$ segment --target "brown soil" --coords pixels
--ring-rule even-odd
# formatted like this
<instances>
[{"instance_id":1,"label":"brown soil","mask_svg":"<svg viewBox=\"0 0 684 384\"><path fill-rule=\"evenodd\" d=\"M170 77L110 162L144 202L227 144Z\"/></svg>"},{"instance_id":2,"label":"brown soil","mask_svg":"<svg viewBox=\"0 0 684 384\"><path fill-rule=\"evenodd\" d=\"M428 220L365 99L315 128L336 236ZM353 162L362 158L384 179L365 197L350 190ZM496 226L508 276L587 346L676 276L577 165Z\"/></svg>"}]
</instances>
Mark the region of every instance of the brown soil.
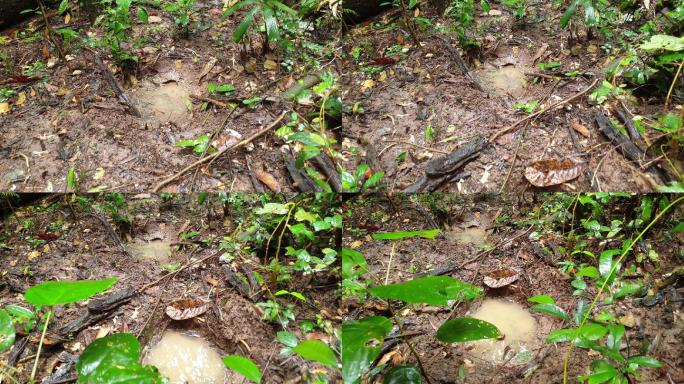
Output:
<instances>
[{"instance_id":1,"label":"brown soil","mask_svg":"<svg viewBox=\"0 0 684 384\"><path fill-rule=\"evenodd\" d=\"M385 181L391 190L401 191L421 177L427 160L447 154L477 136L491 137L500 130L525 117L525 113L512 108L514 103L536 100L544 107L568 98L584 90L596 79L604 79L602 70L610 61L599 40L571 39L567 30L560 30L552 3L546 2L530 7L537 12L528 25L520 25L504 7L492 4L501 16L478 16L478 25L489 25L478 39L483 43L478 51L460 55L470 60L473 73L484 88L484 92L477 89L465 78L442 40L428 33L420 35L420 50L416 47L408 32L400 28L383 28L390 22L399 20L395 11L354 28L345 41L346 52L361 48L359 59L347 58L343 71L348 93L343 96L349 103L360 102L364 112L345 118L344 129L351 163L367 162L385 173ZM599 130L591 114L597 109L588 103L588 93L562 106L552 110L499 136L484 149L477 158L452 174L466 173L464 178L447 184L440 190L466 193L496 191L539 191L524 178L526 167L533 161L550 159L560 161L569 159L582 164L583 172L573 181L543 189L558 191L626 191L643 192L655 190L651 177L622 156ZM633 114L659 113L658 102L646 97L629 106ZM559 62L562 66L555 72L540 70L537 63ZM589 138L572 131L577 138L574 145L570 132L576 124L585 127ZM553 76L575 70L583 75L555 80ZM437 17L431 20L436 25L449 26L449 19ZM430 125L435 137L427 141L425 130ZM658 137L659 132L648 132L651 138ZM396 160L403 152L404 162ZM367 74L368 69L375 69L375 74ZM433 17L428 11L424 16Z\"/></svg>"},{"instance_id":2,"label":"brown soil","mask_svg":"<svg viewBox=\"0 0 684 384\"><path fill-rule=\"evenodd\" d=\"M295 60L292 72L286 72L280 64L286 59L274 53L262 54L262 42L256 37L249 52L232 42L231 35L241 18L241 12L227 19L222 17L222 3L214 1L198 1L199 21L203 29L186 38L178 31L171 16L160 9L148 6L149 15L155 19L147 25L136 23L131 35L144 39L144 45L135 49L141 57L137 73L124 76L110 63L117 79L144 117L138 118L127 112L95 64L91 53L75 48L67 49L67 62L59 62L47 39L30 40L18 37L23 30L42 32L42 18L36 17L1 34L10 40L1 49L9 58L0 65L0 84L26 96L24 103L17 104L18 95L10 100L11 112L0 116L0 189L22 192L58 192L66 190L69 169L74 168L80 177L79 191L88 191L94 188L130 192L151 191L158 183L196 161L199 157L190 150L176 146L179 141L215 133L218 148L243 140L269 125L284 110L292 107L280 101L279 94L311 71L310 67ZM216 191L255 191L248 165L254 170L261 168L275 177L282 191L293 190L282 159L283 153L292 150L270 132L239 150L230 151L212 164L187 173L161 189L169 192ZM50 64L40 80L16 81L23 67L39 60ZM205 111L199 110L203 102L190 95L210 97L221 102L237 101L239 109L231 115L228 108L210 104ZM238 89L227 97L208 94L207 83L234 85ZM101 28L91 27L85 17L74 14L70 23L86 32L101 35ZM254 109L241 105L241 100L254 96L269 98ZM52 10L50 23L58 27L65 21ZM214 60L216 65L202 78L203 69ZM275 61L276 69L263 65L268 60ZM305 106L294 107L303 114L309 111ZM316 33L325 45L323 33ZM331 34L335 32L335 25L328 28Z\"/></svg>"},{"instance_id":3,"label":"brown soil","mask_svg":"<svg viewBox=\"0 0 684 384\"><path fill-rule=\"evenodd\" d=\"M237 229L234 215L215 202L202 206L197 205L191 195L176 196L171 202L163 202L155 195L129 196L130 212L135 215L131 228L123 231L123 239L152 239L163 235L148 229L163 227L171 236L166 240L174 243L168 263L127 254L120 249L110 233L97 218L82 215L75 202L73 209L57 194L35 208L21 209L0 223L3 236L0 257L3 261L0 276L0 307L10 304L26 305L21 295L29 287L45 281L107 278L114 276L119 279L113 291L129 288L138 290L168 274L163 267L169 263L189 267L149 287L133 297L131 301L111 311L110 316L48 347L41 356L39 378L51 377L62 366L66 356L77 357L85 347L106 329L109 333L130 332L139 336L143 350L156 342L167 328L204 337L223 355L238 354L252 359L260 368L267 383L298 382L309 373L327 370L321 365L278 354L282 346L275 337L277 331L283 330L280 325L262 319L263 312L254 304L268 299L263 295L263 287L251 286L250 292L242 293L230 283L229 275L245 278L240 269L245 266L267 278L269 274L259 259L240 256L229 263L220 260L217 245L207 246L198 239L222 239ZM338 279L334 268L329 271L305 277L295 275L289 283L276 283L270 289L287 289L300 292L308 298L308 305L295 305L296 321L290 323L287 330L304 337L298 326L300 320L316 321L317 314L334 325L338 323L335 291ZM163 312L169 303L180 298L204 299L210 303L206 313L190 320L173 321ZM47 335L58 339L57 330L85 312L85 302L66 307L58 306ZM19 357L20 383L28 378L40 335L34 331L28 336L30 341ZM197 241L179 239L177 234L181 231L199 231ZM29 245L27 238L55 238L37 247ZM49 226L59 220L64 223L60 230ZM24 228L22 223L31 220L31 228ZM75 376L72 368L63 379ZM336 240L331 238L331 247L339 248L334 245ZM326 333L320 332L318 337L324 338ZM17 344L24 337L18 336Z\"/></svg>"},{"instance_id":4,"label":"brown soil","mask_svg":"<svg viewBox=\"0 0 684 384\"><path fill-rule=\"evenodd\" d=\"M536 233L540 240L532 240L533 227L513 225L533 211L538 203L528 196L498 195L474 195L465 197L452 194L431 196L394 195L391 204L386 198L376 197L359 198L348 207L354 214L346 224L343 246L363 253L368 263L371 278L375 284L404 281L444 267L460 266L448 275L484 288L484 298L501 298L529 307L528 298L538 294L548 294L555 298L559 306L572 315L577 303L568 275L560 273L557 265L541 259L534 251L533 244L565 246L561 229ZM508 383L513 382L562 383L562 361L568 344L548 345L542 342L551 330L570 326L547 316L532 312L538 324L540 347L534 350L532 360L525 364L492 364L473 358L462 345L442 343L435 338L436 329L447 319L465 315L467 311L478 307L480 300L470 303L462 303L446 308L417 305L403 311L397 306L394 313L402 313L405 334L422 334L410 339L432 383ZM662 369L644 369L640 382L680 382L684 377L684 353L681 284L669 287L664 293L669 298L652 308L625 299L612 307L618 316L628 316L637 321L628 328L629 346L634 355L645 341L649 342L652 355L665 363ZM681 236L668 241L665 229L655 229L646 235L644 243L652 245L659 255L660 264L640 263L636 273L646 273L656 280L682 262L675 249L680 249L684 240ZM370 233L427 229L440 225L444 232L434 240L416 238L394 242L371 240ZM348 315L345 321L375 315L389 315L385 304L368 300L358 304L352 297L342 300ZM498 269L515 270L521 277L511 285L498 289L487 288L483 283L483 275ZM569 363L568 380L573 383L577 375L587 374L589 363L598 357L576 347ZM391 366L406 362L415 364L416 360L404 343L385 351L381 358ZM477 246L469 241L454 241L451 234L462 233L464 228L479 228L486 234L483 245ZM430 210L425 202L430 200L442 208L439 212ZM490 253L472 258L484 249L492 249ZM501 224L494 220L505 216L511 218ZM568 259L564 254L553 256L558 261ZM459 369L465 369L465 379L459 378ZM680 300L669 300L671 293Z\"/></svg>"}]
</instances>

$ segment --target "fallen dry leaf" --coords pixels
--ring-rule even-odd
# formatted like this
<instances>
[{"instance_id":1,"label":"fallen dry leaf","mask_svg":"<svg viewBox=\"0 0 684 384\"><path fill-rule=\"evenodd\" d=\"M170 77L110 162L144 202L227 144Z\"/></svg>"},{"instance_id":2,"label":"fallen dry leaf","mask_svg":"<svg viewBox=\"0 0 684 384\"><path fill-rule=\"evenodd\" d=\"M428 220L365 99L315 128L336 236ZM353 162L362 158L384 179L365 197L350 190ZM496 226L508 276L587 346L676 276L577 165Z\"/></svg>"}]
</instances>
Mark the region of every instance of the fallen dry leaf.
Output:
<instances>
[{"instance_id":1,"label":"fallen dry leaf","mask_svg":"<svg viewBox=\"0 0 684 384\"><path fill-rule=\"evenodd\" d=\"M207 303L202 300L192 299L179 299L176 300L166 307L165 313L174 320L184 320L196 317L206 312L207 308Z\"/></svg>"},{"instance_id":2,"label":"fallen dry leaf","mask_svg":"<svg viewBox=\"0 0 684 384\"><path fill-rule=\"evenodd\" d=\"M514 282L519 278L519 274L517 272L507 269L500 269L487 273L484 277L484 284L491 288L498 288L506 286Z\"/></svg>"},{"instance_id":3,"label":"fallen dry leaf","mask_svg":"<svg viewBox=\"0 0 684 384\"><path fill-rule=\"evenodd\" d=\"M273 175L267 172L257 168L254 172L256 178L269 188L273 192L280 192L281 190L280 186L278 182Z\"/></svg>"},{"instance_id":4,"label":"fallen dry leaf","mask_svg":"<svg viewBox=\"0 0 684 384\"><path fill-rule=\"evenodd\" d=\"M533 162L525 169L525 177L532 185L539 187L544 187L561 184L576 178L579 176L581 169L581 164L575 162L569 159L563 160L541 160Z\"/></svg>"},{"instance_id":5,"label":"fallen dry leaf","mask_svg":"<svg viewBox=\"0 0 684 384\"><path fill-rule=\"evenodd\" d=\"M0 115L9 113L11 111L9 103L5 102L1 102L3 103L0 103Z\"/></svg>"},{"instance_id":6,"label":"fallen dry leaf","mask_svg":"<svg viewBox=\"0 0 684 384\"><path fill-rule=\"evenodd\" d=\"M582 136L586 137L590 137L591 135L591 133L588 128L581 124L577 122L573 122L572 124L572 128L576 131L580 133Z\"/></svg>"},{"instance_id":7,"label":"fallen dry leaf","mask_svg":"<svg viewBox=\"0 0 684 384\"><path fill-rule=\"evenodd\" d=\"M212 57L205 65L202 70L199 78L198 83L200 83L205 76L212 70L217 62L217 58Z\"/></svg>"},{"instance_id":8,"label":"fallen dry leaf","mask_svg":"<svg viewBox=\"0 0 684 384\"><path fill-rule=\"evenodd\" d=\"M21 105L23 105L26 101L27 97L25 92L19 92L17 100L14 104L18 106Z\"/></svg>"}]
</instances>

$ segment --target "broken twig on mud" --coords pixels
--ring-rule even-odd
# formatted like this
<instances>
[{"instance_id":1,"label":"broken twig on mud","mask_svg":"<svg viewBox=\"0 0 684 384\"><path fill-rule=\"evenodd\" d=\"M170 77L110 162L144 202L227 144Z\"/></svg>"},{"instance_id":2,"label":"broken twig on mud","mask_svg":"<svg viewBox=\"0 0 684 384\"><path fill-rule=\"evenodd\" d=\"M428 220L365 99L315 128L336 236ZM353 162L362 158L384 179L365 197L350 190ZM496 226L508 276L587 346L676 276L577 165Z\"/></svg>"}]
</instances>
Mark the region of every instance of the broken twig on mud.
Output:
<instances>
[{"instance_id":1,"label":"broken twig on mud","mask_svg":"<svg viewBox=\"0 0 684 384\"><path fill-rule=\"evenodd\" d=\"M133 102L125 93L114 77L110 69L104 64L99 55L95 52L91 51L94 56L94 60L96 64L100 69L102 73L105 77L110 86L113 90L119 99L121 101L126 104L131 114L137 117L142 117L142 115L138 109L135 106Z\"/></svg>"},{"instance_id":2,"label":"broken twig on mud","mask_svg":"<svg viewBox=\"0 0 684 384\"><path fill-rule=\"evenodd\" d=\"M162 187L173 181L195 167L205 163L222 155L226 152L230 150L239 148L249 143L270 131L287 115L287 111L283 111L271 124L249 137L239 142L225 148L213 154L203 158L191 164L172 176L165 179L156 185L152 191L154 193L158 192Z\"/></svg>"}]
</instances>

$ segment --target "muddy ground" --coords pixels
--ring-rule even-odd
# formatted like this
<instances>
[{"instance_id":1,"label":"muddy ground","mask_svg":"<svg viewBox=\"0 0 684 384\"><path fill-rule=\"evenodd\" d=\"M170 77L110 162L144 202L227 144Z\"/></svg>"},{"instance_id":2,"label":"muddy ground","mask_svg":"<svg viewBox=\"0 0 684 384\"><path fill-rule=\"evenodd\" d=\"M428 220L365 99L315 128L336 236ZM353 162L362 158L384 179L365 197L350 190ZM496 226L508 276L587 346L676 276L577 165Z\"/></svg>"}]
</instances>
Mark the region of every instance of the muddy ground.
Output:
<instances>
[{"instance_id":1,"label":"muddy ground","mask_svg":"<svg viewBox=\"0 0 684 384\"><path fill-rule=\"evenodd\" d=\"M239 215L214 201L201 206L196 204L194 195L178 195L165 203L156 195L129 195L130 211L134 219L131 227L113 229L121 237L127 251L122 251L110 230L98 218L84 214L76 202L69 204L67 197L56 195L44 200L34 208L23 208L0 222L2 233L0 288L0 306L11 304L26 305L21 294L29 287L48 280L73 280L118 277L113 292L131 289L138 291L130 300L109 312L107 317L71 334L62 334L60 329L86 312L86 303L58 307L48 333L49 343L41 356L38 378L50 383L75 380L75 370L68 364L94 339L110 333L130 332L138 336L145 354L166 330L176 330L185 334L204 337L220 355L237 354L250 358L259 366L267 383L298 382L309 373L327 370L318 364L302 362L299 358L279 355L281 345L276 338L276 332L283 329L278 325L262 319L263 311L254 304L266 300L263 288L248 273L258 272L268 280L269 272L264 270L261 260L242 255L229 262L221 261L217 242L236 231ZM317 314L334 325L339 321L335 291L339 279L332 269L325 273L315 273L307 277L297 276L287 284L279 283L268 288L297 290L308 298L309 302L294 309L297 319L287 327L301 338L298 325L304 320L316 322ZM180 298L202 299L210 304L206 314L187 320L174 322L165 313L165 307ZM25 382L31 369L40 334L17 335L17 346L28 336L28 342L18 356L19 382ZM179 239L179 232L198 231L198 236L192 239ZM177 272L165 278L172 270L167 269L174 264ZM325 332L319 332L317 337L324 338ZM337 240L330 238L333 247Z\"/></svg>"},{"instance_id":2,"label":"muddy ground","mask_svg":"<svg viewBox=\"0 0 684 384\"><path fill-rule=\"evenodd\" d=\"M523 23L516 21L511 12L499 4L493 4L489 15L478 12L477 23L483 29L476 35L482 46L469 52L457 51L468 63L475 78L483 89L479 90L460 70L452 50L459 47L456 39L447 34L431 32L419 33L420 47L416 45L406 28L390 27L402 21L397 12L390 12L353 28L344 41L345 51L360 50L357 58L348 57L344 65L343 82L348 85L344 100L361 103L363 112L345 118L344 131L350 162L367 162L386 174L385 180L391 190L401 191L419 179L430 159L446 155L477 136L493 138L477 158L451 174L457 178L446 183L439 190L464 193L498 191L630 191L639 192L654 191L656 178L625 158L599 130L592 115L593 111L605 109L588 104L588 93L500 135L503 130L527 115L513 108L513 104L537 100L541 108L564 100L584 91L595 81L605 79L603 69L613 60L600 39L590 39L580 29L579 38L571 39L570 31L557 27L561 9L555 9L551 2L541 2L529 8L533 14ZM533 160L567 160L581 164L580 176L564 184L543 188L535 187L524 178L525 169ZM664 96L643 95L637 97L636 105L626 103L631 113L647 116L661 112ZM430 18L435 28L447 28L451 21L423 8L423 17ZM548 71L538 68L539 63L560 62L558 70ZM681 165L681 151L675 149L676 164ZM579 75L573 79L562 75L575 70ZM659 132L646 132L651 139L659 137ZM433 138L427 139L425 131L430 126Z\"/></svg>"},{"instance_id":3,"label":"muddy ground","mask_svg":"<svg viewBox=\"0 0 684 384\"><path fill-rule=\"evenodd\" d=\"M369 266L371 279L375 285L404 281L445 268L454 268L449 275L485 289L483 299L497 299L514 302L529 309L528 298L538 294L549 294L569 313L573 313L577 302L568 275L560 273L557 261L569 259L564 252L555 254L550 250L569 246L561 235L570 231L570 222L551 230L539 231L537 227L512 224L528 216L542 200L538 195L483 195L459 196L454 194L432 197L399 195L393 195L391 202L383 197L362 197L348 206L353 214L346 224L343 245L364 253ZM508 383L513 382L562 383L562 363L567 344L548 345L543 342L551 330L570 326L548 316L531 312L537 324L536 338L527 345L533 353L530 359L516 364L511 356L495 364L471 355L469 346L444 344L436 339L435 330L447 319L466 315L480 307L483 301L479 299L471 303L460 303L447 308L415 305L409 310L394 309L405 321L403 334L420 334L410 339L432 383ZM645 369L639 382L676 383L684 381L684 354L682 306L682 283L667 288L665 301L650 307L628 300L622 301L613 308L627 326L631 350L636 352L647 339L650 352L664 363L661 369ZM681 263L682 235L671 239L661 227L647 234L642 245L651 245L660 255L660 264L640 264L635 277L646 275L657 280ZM345 321L375 315L389 316L385 302L366 300L360 303L351 298L345 298L342 305L347 314ZM370 233L419 230L441 227L443 232L434 240L415 238L396 242L371 240ZM588 374L588 364L597 357L576 347L569 364L568 381L574 383L577 376ZM493 270L513 270L521 275L512 285L497 289L486 288L482 277ZM388 348L378 360L390 366L417 362L405 344ZM608 245L591 244L587 249L596 250ZM546 248L548 258L536 251L537 247Z\"/></svg>"},{"instance_id":4,"label":"muddy ground","mask_svg":"<svg viewBox=\"0 0 684 384\"><path fill-rule=\"evenodd\" d=\"M11 111L0 115L0 189L22 192L60 192L66 190L68 170L73 168L80 177L78 191L103 190L150 192L161 182L200 158L189 149L176 146L179 141L209 134L219 149L238 142L269 126L284 111L293 107L280 98L283 91L314 70L334 69L328 58L308 56L309 63L302 62L302 55L292 58L273 52L263 53L263 42L257 37L251 38L252 46L247 50L233 42L231 35L245 12L240 12L226 19L222 15L222 2L209 0L196 2L198 17L192 25L200 28L186 37L175 26L172 16L158 7L146 5L150 18L150 24L135 23L131 34L142 42L133 49L141 56L137 71L122 75L112 63L107 61L116 78L143 116L135 118L117 98L105 77L95 64L92 53L74 47L65 51L68 55L65 62L57 60L57 54L46 39L27 38L42 32L42 19L37 17L1 32L8 40L1 48L6 58L0 66L0 84L18 93L9 102ZM231 151L208 166L195 169L162 187L161 191L184 192L213 190L226 191L257 191L250 176L258 168L274 176L283 191L293 190L283 162L283 153L293 151L270 132L239 150ZM91 26L86 17L74 12L67 26L99 37L103 32L101 28ZM337 30L334 23L307 38L324 47ZM208 83L235 85L236 91L226 97L208 93ZM41 61L45 70L29 80L22 76L22 67ZM241 104L242 100L256 96L266 99L254 109ZM64 18L52 10L50 20L52 26L64 26ZM202 111L204 101L193 96L215 99L224 105L208 103ZM294 70L289 73L282 64L287 58ZM235 103L239 107L232 115L226 103ZM302 114L308 112L307 107L295 107ZM19 103L19 93L23 93L25 99ZM321 64L312 69L312 62Z\"/></svg>"}]
</instances>

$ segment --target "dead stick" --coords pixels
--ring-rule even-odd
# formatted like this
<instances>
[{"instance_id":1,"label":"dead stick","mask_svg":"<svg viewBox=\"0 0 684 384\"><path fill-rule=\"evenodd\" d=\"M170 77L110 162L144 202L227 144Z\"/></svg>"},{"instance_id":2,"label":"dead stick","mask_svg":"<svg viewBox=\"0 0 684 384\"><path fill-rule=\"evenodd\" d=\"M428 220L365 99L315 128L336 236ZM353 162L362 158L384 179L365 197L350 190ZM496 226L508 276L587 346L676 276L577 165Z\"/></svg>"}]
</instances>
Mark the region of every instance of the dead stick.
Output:
<instances>
[{"instance_id":1,"label":"dead stick","mask_svg":"<svg viewBox=\"0 0 684 384\"><path fill-rule=\"evenodd\" d=\"M133 103L120 86L114 77L110 69L103 63L101 59L97 53L91 50L93 53L95 58L95 62L102 72L111 87L119 99L128 106L129 110L134 116L139 117L143 117L139 110L135 107Z\"/></svg>"},{"instance_id":2,"label":"dead stick","mask_svg":"<svg viewBox=\"0 0 684 384\"><path fill-rule=\"evenodd\" d=\"M547 107L539 111L527 116L504 128L496 132L489 138L488 142L493 142L497 138L502 135L510 131L522 123L541 115L546 112L556 107L567 103L585 94L591 90L598 83L599 79L597 78L585 89L566 99L562 100Z\"/></svg>"},{"instance_id":3,"label":"dead stick","mask_svg":"<svg viewBox=\"0 0 684 384\"><path fill-rule=\"evenodd\" d=\"M205 157L191 164L172 176L165 179L156 185L152 191L154 194L165 185L173 181L195 167L205 163L222 155L226 152L230 150L239 148L249 143L270 131L287 115L287 111L283 111L271 124L253 135L231 146L225 148L211 155Z\"/></svg>"}]
</instances>

